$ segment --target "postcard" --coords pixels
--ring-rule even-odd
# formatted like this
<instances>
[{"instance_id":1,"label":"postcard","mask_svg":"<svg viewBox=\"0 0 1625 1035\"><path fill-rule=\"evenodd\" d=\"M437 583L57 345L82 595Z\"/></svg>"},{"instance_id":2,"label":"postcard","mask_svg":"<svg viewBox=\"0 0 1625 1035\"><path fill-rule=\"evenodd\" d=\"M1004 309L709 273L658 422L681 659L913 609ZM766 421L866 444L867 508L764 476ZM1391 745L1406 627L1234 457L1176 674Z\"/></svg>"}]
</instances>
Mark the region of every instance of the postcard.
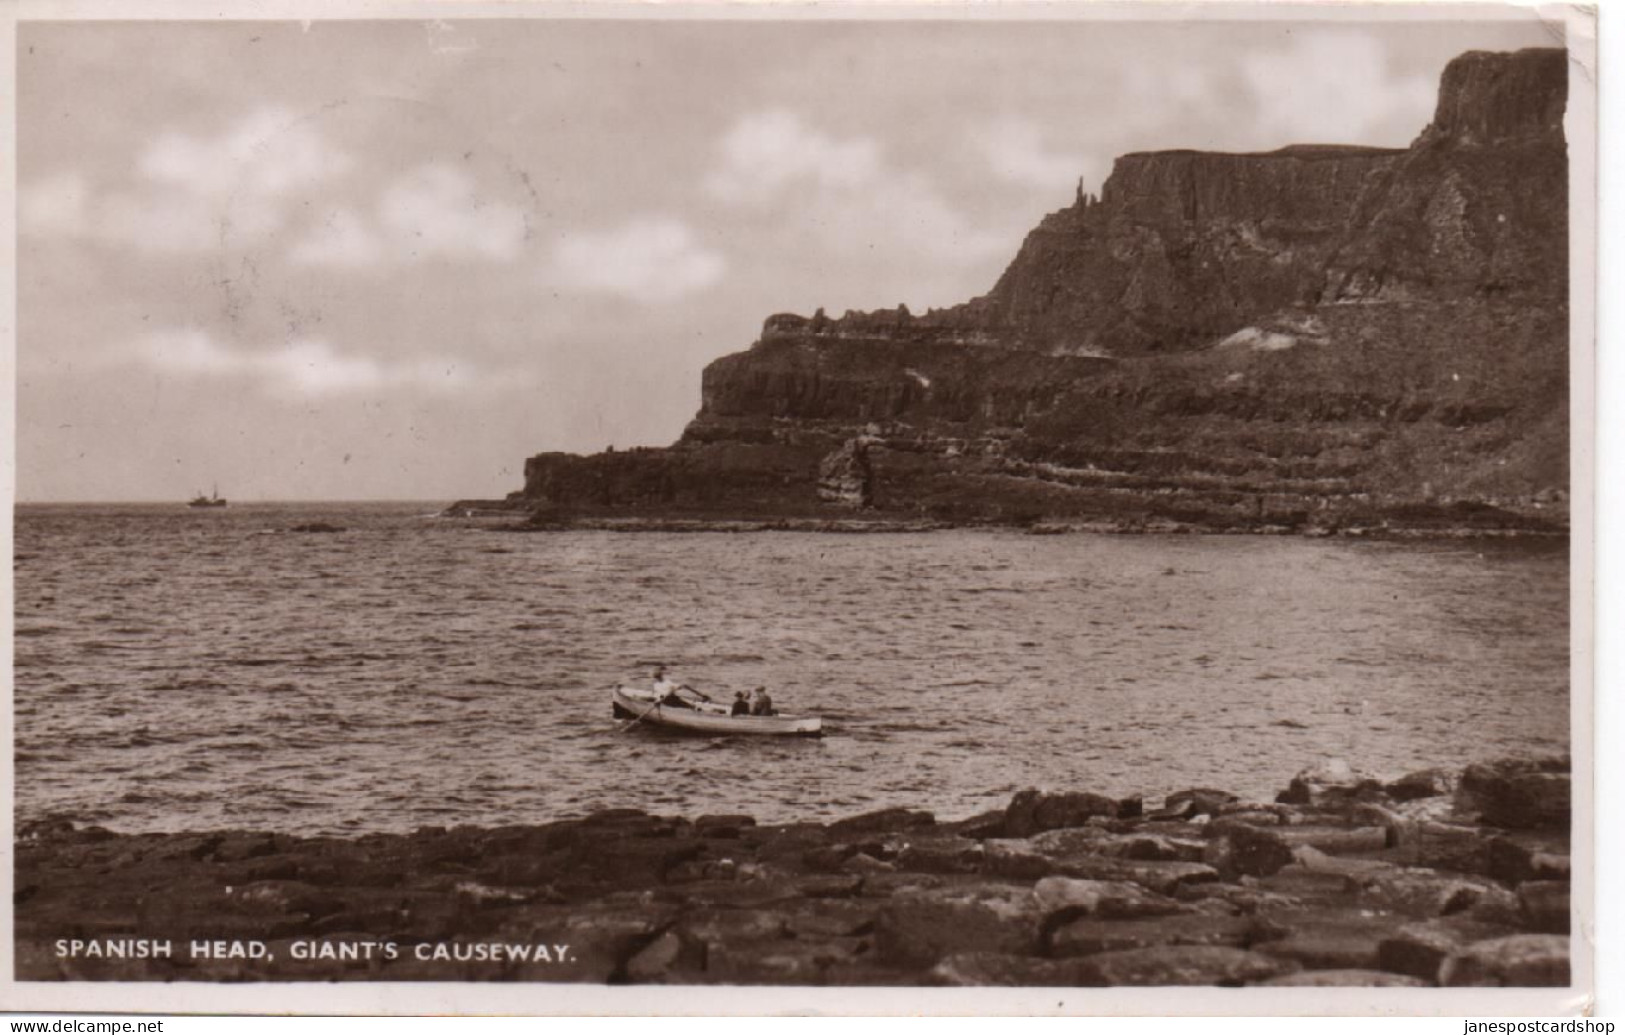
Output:
<instances>
[{"instance_id":1,"label":"postcard","mask_svg":"<svg viewBox=\"0 0 1625 1035\"><path fill-rule=\"evenodd\" d=\"M15 285L8 745L13 774L0 995L12 1009L271 1013L404 1013L1584 1014L1592 994L1592 709L1595 13L1574 7L1415 5L774 4L234 5L223 19L181 5L20 4L10 8Z\"/></svg>"}]
</instances>

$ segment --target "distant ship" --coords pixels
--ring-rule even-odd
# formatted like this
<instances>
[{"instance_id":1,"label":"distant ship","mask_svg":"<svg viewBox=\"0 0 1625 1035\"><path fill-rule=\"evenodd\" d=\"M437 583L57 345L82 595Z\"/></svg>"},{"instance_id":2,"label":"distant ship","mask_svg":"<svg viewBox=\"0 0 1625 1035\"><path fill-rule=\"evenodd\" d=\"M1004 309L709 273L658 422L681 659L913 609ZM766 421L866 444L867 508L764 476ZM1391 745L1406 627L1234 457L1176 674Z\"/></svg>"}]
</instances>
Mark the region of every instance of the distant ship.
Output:
<instances>
[{"instance_id":1,"label":"distant ship","mask_svg":"<svg viewBox=\"0 0 1625 1035\"><path fill-rule=\"evenodd\" d=\"M204 508L225 507L229 504L227 500L219 496L217 487L215 485L212 496L205 496L200 493L191 500L187 505L193 508Z\"/></svg>"}]
</instances>

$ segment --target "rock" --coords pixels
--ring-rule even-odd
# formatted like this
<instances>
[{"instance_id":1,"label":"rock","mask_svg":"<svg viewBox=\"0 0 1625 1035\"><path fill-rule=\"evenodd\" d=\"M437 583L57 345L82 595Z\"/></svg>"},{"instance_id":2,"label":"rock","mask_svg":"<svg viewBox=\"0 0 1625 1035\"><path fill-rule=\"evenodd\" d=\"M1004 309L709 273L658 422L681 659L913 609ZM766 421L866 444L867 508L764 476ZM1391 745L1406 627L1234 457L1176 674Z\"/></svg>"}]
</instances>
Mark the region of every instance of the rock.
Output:
<instances>
[{"instance_id":1,"label":"rock","mask_svg":"<svg viewBox=\"0 0 1625 1035\"><path fill-rule=\"evenodd\" d=\"M1476 942L1500 938L1517 932L1504 924L1487 923L1456 916L1402 925L1379 943L1378 960L1381 969L1412 976L1430 983L1438 983L1440 976L1440 968L1446 959Z\"/></svg>"},{"instance_id":2,"label":"rock","mask_svg":"<svg viewBox=\"0 0 1625 1035\"><path fill-rule=\"evenodd\" d=\"M1004 839L988 847L1001 847L1017 850L1025 850L1053 857L1068 857L1081 854L1090 854L1103 851L1116 837L1110 833L1096 826L1080 826L1047 831L1022 840Z\"/></svg>"},{"instance_id":3,"label":"rock","mask_svg":"<svg viewBox=\"0 0 1625 1035\"><path fill-rule=\"evenodd\" d=\"M1277 832L1238 823L1224 829L1218 837L1208 843L1203 856L1204 862L1213 867L1223 879L1233 880L1241 876L1271 876L1293 861L1293 849Z\"/></svg>"},{"instance_id":4,"label":"rock","mask_svg":"<svg viewBox=\"0 0 1625 1035\"><path fill-rule=\"evenodd\" d=\"M1146 818L1152 820L1189 819L1201 815L1212 816L1220 814L1223 810L1239 801L1238 796L1228 792L1207 788L1194 788L1168 795L1162 807L1145 813Z\"/></svg>"},{"instance_id":5,"label":"rock","mask_svg":"<svg viewBox=\"0 0 1625 1035\"><path fill-rule=\"evenodd\" d=\"M1429 821L1403 822L1389 829L1390 841L1396 850L1393 854L1395 860L1410 865L1470 873L1487 873L1490 869L1491 838L1481 827Z\"/></svg>"},{"instance_id":6,"label":"rock","mask_svg":"<svg viewBox=\"0 0 1625 1035\"><path fill-rule=\"evenodd\" d=\"M874 940L879 958L886 963L927 966L956 953L982 951L1031 955L1037 951L1040 913L1034 894L1024 887L982 884L895 894L876 917Z\"/></svg>"},{"instance_id":7,"label":"rock","mask_svg":"<svg viewBox=\"0 0 1625 1035\"><path fill-rule=\"evenodd\" d=\"M1509 837L1497 837L1487 842L1485 871L1491 876L1514 885L1527 881L1568 880L1571 872L1571 862L1567 850L1567 838L1561 839L1562 852L1549 850L1559 845L1534 843L1515 840Z\"/></svg>"},{"instance_id":8,"label":"rock","mask_svg":"<svg viewBox=\"0 0 1625 1035\"><path fill-rule=\"evenodd\" d=\"M1274 835L1291 847L1306 846L1329 855L1341 855L1382 851L1388 844L1388 831L1381 827L1331 827L1319 825L1298 825L1280 828Z\"/></svg>"},{"instance_id":9,"label":"rock","mask_svg":"<svg viewBox=\"0 0 1625 1035\"><path fill-rule=\"evenodd\" d=\"M1006 879L1035 880L1055 874L1063 868L1062 863L1052 856L1030 850L1023 841L987 841L983 847L982 873Z\"/></svg>"},{"instance_id":10,"label":"rock","mask_svg":"<svg viewBox=\"0 0 1625 1035\"><path fill-rule=\"evenodd\" d=\"M875 858L864 852L860 851L849 856L840 864L840 868L843 872L859 874L882 873L895 871L897 867L891 863Z\"/></svg>"},{"instance_id":11,"label":"rock","mask_svg":"<svg viewBox=\"0 0 1625 1035\"><path fill-rule=\"evenodd\" d=\"M975 873L981 870L985 861L985 849L981 843L958 837L920 842L910 842L899 847L895 862L896 868L904 871L939 873Z\"/></svg>"},{"instance_id":12,"label":"rock","mask_svg":"<svg viewBox=\"0 0 1625 1035\"><path fill-rule=\"evenodd\" d=\"M784 937L786 933L786 922L782 914L769 909L713 907L685 913L677 922L676 929L685 941L710 949L728 943L751 941L770 941Z\"/></svg>"},{"instance_id":13,"label":"rock","mask_svg":"<svg viewBox=\"0 0 1625 1035\"><path fill-rule=\"evenodd\" d=\"M851 968L866 961L872 954L869 941L857 938L831 938L814 941L792 940L730 943L714 947L707 955L706 981L727 984L826 984L832 982L831 973L841 968Z\"/></svg>"},{"instance_id":14,"label":"rock","mask_svg":"<svg viewBox=\"0 0 1625 1035\"><path fill-rule=\"evenodd\" d=\"M942 831L974 839L1001 838L1005 836L1003 831L1005 812L1004 808L984 812L963 820L938 825Z\"/></svg>"},{"instance_id":15,"label":"rock","mask_svg":"<svg viewBox=\"0 0 1625 1035\"><path fill-rule=\"evenodd\" d=\"M803 903L780 903L777 908L786 930L792 937L808 940L858 937L873 932L877 915L877 908L873 902L849 901L820 901Z\"/></svg>"},{"instance_id":16,"label":"rock","mask_svg":"<svg viewBox=\"0 0 1625 1035\"><path fill-rule=\"evenodd\" d=\"M1454 795L1460 775L1454 770L1442 768L1430 768L1407 774L1385 785L1382 789L1396 802L1406 802L1425 798Z\"/></svg>"},{"instance_id":17,"label":"rock","mask_svg":"<svg viewBox=\"0 0 1625 1035\"><path fill-rule=\"evenodd\" d=\"M1159 946L1149 948L1100 953L1080 960L1077 984L1086 987L1213 985L1241 985L1267 980L1296 970L1293 962L1241 949L1217 946Z\"/></svg>"},{"instance_id":18,"label":"rock","mask_svg":"<svg viewBox=\"0 0 1625 1035\"><path fill-rule=\"evenodd\" d=\"M973 987L1077 987L1080 983L1080 966L1077 960L1054 960L1008 954L981 952L966 952L952 955L938 963L927 975L927 983L940 986Z\"/></svg>"},{"instance_id":19,"label":"rock","mask_svg":"<svg viewBox=\"0 0 1625 1035\"><path fill-rule=\"evenodd\" d=\"M1327 808L1349 807L1361 802L1386 800L1381 781L1369 775L1355 771L1343 760L1333 760L1322 766L1303 770L1293 778L1287 790L1277 796L1276 803Z\"/></svg>"},{"instance_id":20,"label":"rock","mask_svg":"<svg viewBox=\"0 0 1625 1035\"><path fill-rule=\"evenodd\" d=\"M747 815L703 815L694 821L694 831L697 836L704 838L729 839L738 838L742 830L756 826L755 818Z\"/></svg>"},{"instance_id":21,"label":"rock","mask_svg":"<svg viewBox=\"0 0 1625 1035\"><path fill-rule=\"evenodd\" d=\"M1101 855L1143 861L1201 862L1203 858L1206 842L1197 840L1151 835L1109 835L1091 847Z\"/></svg>"},{"instance_id":22,"label":"rock","mask_svg":"<svg viewBox=\"0 0 1625 1035\"><path fill-rule=\"evenodd\" d=\"M240 911L251 914L272 915L305 914L313 918L339 911L343 903L337 895L314 886L292 881L261 881L238 888L228 888L229 898Z\"/></svg>"},{"instance_id":23,"label":"rock","mask_svg":"<svg viewBox=\"0 0 1625 1035\"><path fill-rule=\"evenodd\" d=\"M454 892L460 900L476 909L504 906L530 901L535 895L535 891L487 886L474 881L462 881L455 885Z\"/></svg>"},{"instance_id":24,"label":"rock","mask_svg":"<svg viewBox=\"0 0 1625 1035\"><path fill-rule=\"evenodd\" d=\"M702 969L702 955L697 951L686 946L675 932L667 931L632 956L625 966L626 979L637 984L661 983L672 979L674 974L681 971L693 972Z\"/></svg>"},{"instance_id":25,"label":"rock","mask_svg":"<svg viewBox=\"0 0 1625 1035\"><path fill-rule=\"evenodd\" d=\"M275 855L278 850L277 836L269 834L250 834L224 837L213 851L214 859L224 862L241 861Z\"/></svg>"},{"instance_id":26,"label":"rock","mask_svg":"<svg viewBox=\"0 0 1625 1035\"><path fill-rule=\"evenodd\" d=\"M1140 885L1157 894L1172 895L1182 887L1219 880L1220 876L1217 870L1207 864L1172 861L1146 861L1099 856L1078 856L1059 859L1058 872L1063 875L1092 880L1115 881L1129 881Z\"/></svg>"},{"instance_id":27,"label":"rock","mask_svg":"<svg viewBox=\"0 0 1625 1035\"><path fill-rule=\"evenodd\" d=\"M1353 888L1364 886L1396 874L1400 869L1396 864L1382 860L1347 858L1329 855L1307 845L1294 850L1295 864L1308 872L1339 875Z\"/></svg>"},{"instance_id":28,"label":"rock","mask_svg":"<svg viewBox=\"0 0 1625 1035\"><path fill-rule=\"evenodd\" d=\"M830 824L828 829L831 837L848 838L861 834L909 831L935 826L935 818L931 812L899 808L889 808L840 820Z\"/></svg>"},{"instance_id":29,"label":"rock","mask_svg":"<svg viewBox=\"0 0 1625 1035\"><path fill-rule=\"evenodd\" d=\"M1477 942L1447 958L1441 966L1440 984L1447 987L1567 987L1570 983L1569 938L1548 934L1522 934Z\"/></svg>"},{"instance_id":30,"label":"rock","mask_svg":"<svg viewBox=\"0 0 1625 1035\"><path fill-rule=\"evenodd\" d=\"M1184 912L1187 908L1171 898L1150 892L1140 885L1124 881L1094 880L1054 876L1041 879L1034 886L1032 895L1039 908L1053 919L1057 913L1065 912L1065 919L1086 916L1120 919L1167 915Z\"/></svg>"},{"instance_id":31,"label":"rock","mask_svg":"<svg viewBox=\"0 0 1625 1035\"><path fill-rule=\"evenodd\" d=\"M1257 982L1260 986L1285 987L1429 987L1433 983L1416 977L1374 970L1348 969L1306 971Z\"/></svg>"},{"instance_id":32,"label":"rock","mask_svg":"<svg viewBox=\"0 0 1625 1035\"><path fill-rule=\"evenodd\" d=\"M547 980L602 984L624 975L626 964L665 932L674 920L671 910L634 902L602 902L537 910L533 915L510 921L498 929L491 940L536 944L569 944L571 959L547 972ZM419 980L446 980L441 971L430 971ZM446 937L461 936L463 932L454 928Z\"/></svg>"},{"instance_id":33,"label":"rock","mask_svg":"<svg viewBox=\"0 0 1625 1035\"><path fill-rule=\"evenodd\" d=\"M846 876L810 877L797 880L795 887L796 894L801 897L813 899L836 898L848 898L857 896L860 892L865 879L860 875Z\"/></svg>"},{"instance_id":34,"label":"rock","mask_svg":"<svg viewBox=\"0 0 1625 1035\"><path fill-rule=\"evenodd\" d=\"M1459 815L1476 818L1489 825L1513 829L1568 828L1571 821L1571 788L1566 759L1516 759L1470 765L1463 773L1456 795L1456 808Z\"/></svg>"},{"instance_id":35,"label":"rock","mask_svg":"<svg viewBox=\"0 0 1625 1035\"><path fill-rule=\"evenodd\" d=\"M1508 908L1517 908L1510 892L1488 880L1415 868L1380 875L1361 888L1360 903L1367 908L1392 911L1412 918L1428 918L1466 911L1485 903L1499 903Z\"/></svg>"},{"instance_id":36,"label":"rock","mask_svg":"<svg viewBox=\"0 0 1625 1035\"><path fill-rule=\"evenodd\" d=\"M848 844L828 846L823 845L806 850L802 855L801 862L806 869L816 873L833 873L840 872L844 863L859 851L857 846Z\"/></svg>"},{"instance_id":37,"label":"rock","mask_svg":"<svg viewBox=\"0 0 1625 1035\"><path fill-rule=\"evenodd\" d=\"M1003 831L1007 838L1026 838L1041 832L1060 828L1081 827L1092 817L1117 818L1118 804L1114 799L1086 792L1055 793L1029 789L1017 793L1006 810Z\"/></svg>"},{"instance_id":38,"label":"rock","mask_svg":"<svg viewBox=\"0 0 1625 1035\"><path fill-rule=\"evenodd\" d=\"M1380 945L1386 938L1391 937L1402 921L1389 917L1310 911L1271 913L1265 915L1268 923L1277 929L1289 932L1284 937L1253 943L1253 951L1292 960L1307 969L1347 969L1370 970L1380 969Z\"/></svg>"},{"instance_id":39,"label":"rock","mask_svg":"<svg viewBox=\"0 0 1625 1035\"><path fill-rule=\"evenodd\" d=\"M1271 876L1254 880L1241 878L1258 891L1289 900L1301 906L1323 906L1349 910L1355 907L1356 895L1345 874L1337 872L1318 872L1294 863Z\"/></svg>"},{"instance_id":40,"label":"rock","mask_svg":"<svg viewBox=\"0 0 1625 1035\"><path fill-rule=\"evenodd\" d=\"M856 509L872 507L874 497L874 475L868 452L869 439L857 437L848 440L838 449L823 457L819 464L817 494L819 501Z\"/></svg>"},{"instance_id":41,"label":"rock","mask_svg":"<svg viewBox=\"0 0 1625 1035\"><path fill-rule=\"evenodd\" d=\"M1103 920L1084 917L1060 924L1047 933L1043 950L1046 956L1062 958L1163 945L1218 945L1244 948L1255 934L1255 923L1248 917L1191 915L1187 916L1168 916L1134 920Z\"/></svg>"},{"instance_id":42,"label":"rock","mask_svg":"<svg viewBox=\"0 0 1625 1035\"><path fill-rule=\"evenodd\" d=\"M1521 884L1516 891L1521 912L1528 927L1535 932L1568 935L1571 929L1570 883L1565 881L1531 881Z\"/></svg>"}]
</instances>

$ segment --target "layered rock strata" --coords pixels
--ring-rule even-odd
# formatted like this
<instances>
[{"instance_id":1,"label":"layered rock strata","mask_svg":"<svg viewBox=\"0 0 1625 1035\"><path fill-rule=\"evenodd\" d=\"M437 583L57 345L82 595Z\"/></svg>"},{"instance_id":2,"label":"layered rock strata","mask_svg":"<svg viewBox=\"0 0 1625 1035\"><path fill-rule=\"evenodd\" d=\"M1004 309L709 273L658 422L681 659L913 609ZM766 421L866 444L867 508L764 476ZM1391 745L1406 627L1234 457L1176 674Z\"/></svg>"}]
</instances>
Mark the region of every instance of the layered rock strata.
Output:
<instances>
[{"instance_id":1,"label":"layered rock strata","mask_svg":"<svg viewBox=\"0 0 1625 1035\"><path fill-rule=\"evenodd\" d=\"M608 516L806 518L857 509L890 520L1045 522L1124 530L1193 528L1312 532L1566 531L1568 475L1566 55L1558 49L1507 54L1467 53L1446 68L1433 122L1403 151L1314 145L1255 155L1160 151L1122 156L1101 191L1043 219L989 294L948 310L771 316L751 350L719 359L704 371L700 413L671 448L583 456L532 456L513 504L538 510L546 524ZM849 462L861 441L867 472L830 474Z\"/></svg>"},{"instance_id":2,"label":"layered rock strata","mask_svg":"<svg viewBox=\"0 0 1625 1035\"><path fill-rule=\"evenodd\" d=\"M731 984L1119 986L1123 985L1492 986L1568 985L1570 978L1569 776L1565 759L1514 759L1381 781L1342 769L1301 773L1275 802L1248 802L1216 789L1190 789L1151 802L1076 791L1021 791L1004 810L944 823L925 811L894 808L834 822L760 825L744 814L678 819L623 808L537 826L438 829L347 839L244 832L124 835L54 820L21 825L16 846L16 976L21 980L439 980ZM106 947L136 938L173 944L168 957L110 958ZM241 944L261 958L193 957L192 941Z\"/></svg>"}]
</instances>

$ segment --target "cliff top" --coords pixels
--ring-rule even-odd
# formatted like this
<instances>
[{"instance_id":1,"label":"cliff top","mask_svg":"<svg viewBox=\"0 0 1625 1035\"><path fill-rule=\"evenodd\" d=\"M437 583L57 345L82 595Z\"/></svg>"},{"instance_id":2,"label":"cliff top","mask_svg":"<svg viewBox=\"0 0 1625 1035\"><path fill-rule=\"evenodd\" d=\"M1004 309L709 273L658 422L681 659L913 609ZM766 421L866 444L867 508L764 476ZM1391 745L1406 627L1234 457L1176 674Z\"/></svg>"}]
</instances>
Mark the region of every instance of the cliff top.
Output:
<instances>
[{"instance_id":1,"label":"cliff top","mask_svg":"<svg viewBox=\"0 0 1625 1035\"><path fill-rule=\"evenodd\" d=\"M1230 152L1183 148L1130 152L1121 155L1117 160L1187 157L1214 158L1239 158L1315 160L1325 160L1364 156L1382 156L1402 153L1404 149L1357 145L1333 144L1292 144L1270 151L1248 152Z\"/></svg>"}]
</instances>

